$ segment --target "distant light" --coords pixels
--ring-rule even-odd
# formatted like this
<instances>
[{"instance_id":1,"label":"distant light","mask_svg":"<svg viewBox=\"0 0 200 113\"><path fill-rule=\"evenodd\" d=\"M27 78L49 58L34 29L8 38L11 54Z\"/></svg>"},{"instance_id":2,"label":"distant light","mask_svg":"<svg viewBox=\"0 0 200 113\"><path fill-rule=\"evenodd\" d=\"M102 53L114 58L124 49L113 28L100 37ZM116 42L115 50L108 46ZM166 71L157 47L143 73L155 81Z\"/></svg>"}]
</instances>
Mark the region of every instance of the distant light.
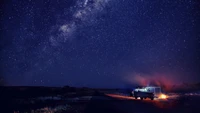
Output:
<instances>
[{"instance_id":1,"label":"distant light","mask_svg":"<svg viewBox=\"0 0 200 113\"><path fill-rule=\"evenodd\" d=\"M162 94L160 96L161 99L166 99L168 97L166 96L168 95Z\"/></svg>"}]
</instances>

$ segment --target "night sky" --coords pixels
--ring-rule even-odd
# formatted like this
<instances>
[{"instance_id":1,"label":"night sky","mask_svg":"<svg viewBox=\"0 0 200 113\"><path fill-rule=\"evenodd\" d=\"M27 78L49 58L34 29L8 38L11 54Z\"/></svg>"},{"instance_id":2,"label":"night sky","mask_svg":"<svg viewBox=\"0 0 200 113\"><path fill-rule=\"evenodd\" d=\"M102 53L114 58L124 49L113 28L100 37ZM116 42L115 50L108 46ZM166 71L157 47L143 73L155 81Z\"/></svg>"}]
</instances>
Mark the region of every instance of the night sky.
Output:
<instances>
[{"instance_id":1,"label":"night sky","mask_svg":"<svg viewBox=\"0 0 200 113\"><path fill-rule=\"evenodd\" d=\"M187 82L196 82L200 81L200 54L200 2L189 0L2 0L0 7L0 84L16 86L20 85L27 86L62 86L66 85L82 87L123 87L128 84L140 83L145 80L149 82L153 80L165 82L172 84Z\"/></svg>"}]
</instances>

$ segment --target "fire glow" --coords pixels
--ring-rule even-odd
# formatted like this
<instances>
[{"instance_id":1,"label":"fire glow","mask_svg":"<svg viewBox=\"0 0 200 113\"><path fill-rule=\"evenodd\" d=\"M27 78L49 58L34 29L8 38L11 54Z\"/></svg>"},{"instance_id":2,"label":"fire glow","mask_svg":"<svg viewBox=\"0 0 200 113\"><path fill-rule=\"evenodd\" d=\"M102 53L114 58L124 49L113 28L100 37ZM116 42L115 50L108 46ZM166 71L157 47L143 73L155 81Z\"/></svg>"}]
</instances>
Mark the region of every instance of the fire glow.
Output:
<instances>
[{"instance_id":1,"label":"fire glow","mask_svg":"<svg viewBox=\"0 0 200 113\"><path fill-rule=\"evenodd\" d=\"M158 97L162 99L167 99L167 95L163 94L162 94Z\"/></svg>"},{"instance_id":2,"label":"fire glow","mask_svg":"<svg viewBox=\"0 0 200 113\"><path fill-rule=\"evenodd\" d=\"M135 83L139 85L144 86L151 85L158 86L162 87L163 90L168 91L172 90L174 85L180 84L180 83L177 79L177 77L175 77L169 74L155 73L150 75L146 74L134 73L132 74L131 74L127 76L126 75L126 80L130 83Z\"/></svg>"}]
</instances>

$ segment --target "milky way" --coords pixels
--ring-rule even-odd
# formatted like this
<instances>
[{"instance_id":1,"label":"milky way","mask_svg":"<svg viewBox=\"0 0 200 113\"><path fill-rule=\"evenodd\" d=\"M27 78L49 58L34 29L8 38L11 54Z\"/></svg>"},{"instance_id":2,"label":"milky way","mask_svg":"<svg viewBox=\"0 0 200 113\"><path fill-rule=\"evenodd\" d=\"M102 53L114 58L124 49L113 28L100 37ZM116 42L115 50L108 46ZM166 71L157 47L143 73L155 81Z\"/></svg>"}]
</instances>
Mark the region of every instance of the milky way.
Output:
<instances>
[{"instance_id":1,"label":"milky way","mask_svg":"<svg viewBox=\"0 0 200 113\"><path fill-rule=\"evenodd\" d=\"M63 20L67 20L68 18L72 18L68 21L66 21L60 24L54 26L52 30L53 31L50 31L52 35L50 37L50 41L53 46L57 46L59 43L60 42L65 42L69 40L70 38L75 37L72 35L76 32L76 28L77 29L84 24L85 25L93 23L96 21L96 15L100 15L104 10L107 5L109 4L109 0L88 0L82 1L84 0L80 0L75 3L75 4L71 9L72 15L68 16L64 16Z\"/></svg>"},{"instance_id":2,"label":"milky way","mask_svg":"<svg viewBox=\"0 0 200 113\"><path fill-rule=\"evenodd\" d=\"M31 0L27 1L13 1L1 2L0 35L0 72L0 85L12 85L61 86L68 85L72 86L105 87L123 87L129 84L141 84L140 80L146 79L154 81L157 79L162 82L173 84L185 82L195 82L200 81L199 74L200 58L198 54L200 51L200 22L199 24L200 17L199 2L190 0L181 0L173 1L157 0L153 1L143 0L71 0L61 1L57 0L35 1Z\"/></svg>"}]
</instances>

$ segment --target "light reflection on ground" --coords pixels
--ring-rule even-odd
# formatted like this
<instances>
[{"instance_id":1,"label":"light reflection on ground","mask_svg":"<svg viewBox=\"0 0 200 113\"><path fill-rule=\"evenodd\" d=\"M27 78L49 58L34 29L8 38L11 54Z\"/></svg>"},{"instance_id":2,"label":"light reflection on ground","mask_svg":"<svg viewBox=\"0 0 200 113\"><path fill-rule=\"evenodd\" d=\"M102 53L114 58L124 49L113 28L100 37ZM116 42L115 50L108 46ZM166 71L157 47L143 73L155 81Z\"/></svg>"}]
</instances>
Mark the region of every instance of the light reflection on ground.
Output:
<instances>
[{"instance_id":1,"label":"light reflection on ground","mask_svg":"<svg viewBox=\"0 0 200 113\"><path fill-rule=\"evenodd\" d=\"M176 95L170 95L166 97L169 97L165 99L161 98L156 98L153 100L147 99L149 98L141 100L139 99L141 98L136 99L133 97L121 95L113 94L105 94L108 96L122 100L136 100L144 102L151 103L160 108L170 108L174 106L175 106L176 103L173 101L179 97Z\"/></svg>"},{"instance_id":2,"label":"light reflection on ground","mask_svg":"<svg viewBox=\"0 0 200 113\"><path fill-rule=\"evenodd\" d=\"M134 97L127 96L123 95L113 94L105 94L108 96L121 99L131 99L136 100ZM178 98L178 95L167 95L167 98L156 98L153 100L160 100L158 101L165 100L169 100ZM146 100L145 98L145 102L147 100L151 100L147 98ZM141 98L136 99L138 100L139 99Z\"/></svg>"}]
</instances>

